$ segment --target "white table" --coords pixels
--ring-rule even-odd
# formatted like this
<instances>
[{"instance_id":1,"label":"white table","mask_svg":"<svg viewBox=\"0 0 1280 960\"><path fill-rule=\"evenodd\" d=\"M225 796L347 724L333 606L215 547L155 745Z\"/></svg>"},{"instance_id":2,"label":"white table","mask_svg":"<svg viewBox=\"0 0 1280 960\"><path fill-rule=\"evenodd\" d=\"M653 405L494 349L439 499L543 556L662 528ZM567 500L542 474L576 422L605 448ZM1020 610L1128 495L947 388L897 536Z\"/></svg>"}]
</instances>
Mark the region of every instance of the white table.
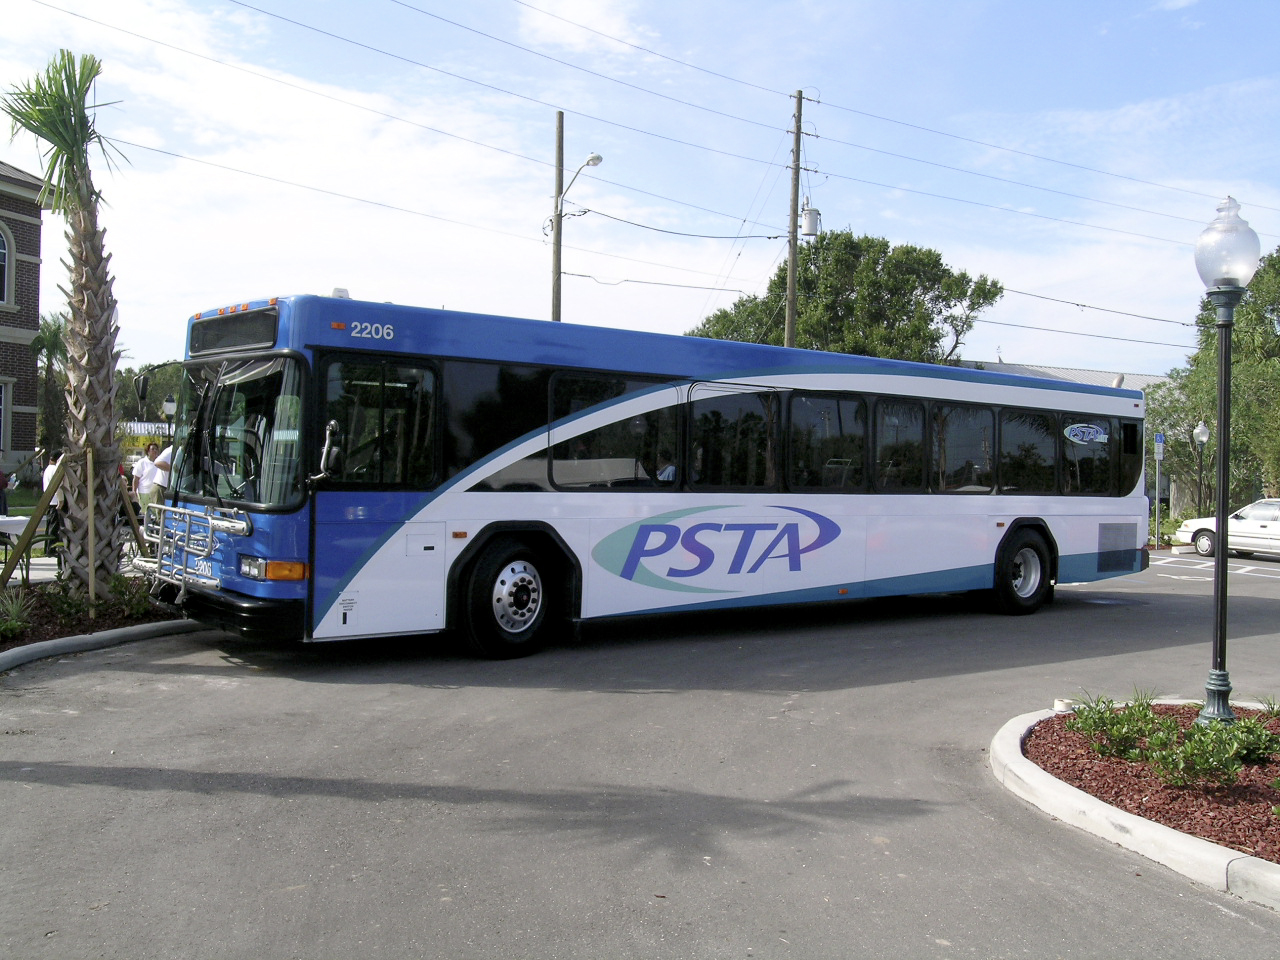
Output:
<instances>
[{"instance_id":1,"label":"white table","mask_svg":"<svg viewBox=\"0 0 1280 960\"><path fill-rule=\"evenodd\" d=\"M29 517L21 516L16 516L0 515L0 533L5 533L14 538L18 537L25 529L30 519Z\"/></svg>"}]
</instances>

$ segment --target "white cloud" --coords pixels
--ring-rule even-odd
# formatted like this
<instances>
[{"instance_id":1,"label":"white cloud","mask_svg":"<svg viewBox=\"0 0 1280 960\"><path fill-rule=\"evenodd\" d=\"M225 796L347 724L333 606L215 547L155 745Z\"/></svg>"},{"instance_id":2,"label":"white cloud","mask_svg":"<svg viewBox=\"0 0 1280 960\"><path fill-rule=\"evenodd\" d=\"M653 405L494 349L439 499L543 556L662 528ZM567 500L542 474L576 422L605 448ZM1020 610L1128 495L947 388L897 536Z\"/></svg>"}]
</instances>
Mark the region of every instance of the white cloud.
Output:
<instances>
[{"instance_id":1,"label":"white cloud","mask_svg":"<svg viewBox=\"0 0 1280 960\"><path fill-rule=\"evenodd\" d=\"M624 44L642 45L653 39L651 33L636 25L634 15L637 4L632 0L536 0L520 8L519 21L522 37L528 42L553 46L572 51L617 53L629 50ZM620 44L608 38L626 42Z\"/></svg>"}]
</instances>

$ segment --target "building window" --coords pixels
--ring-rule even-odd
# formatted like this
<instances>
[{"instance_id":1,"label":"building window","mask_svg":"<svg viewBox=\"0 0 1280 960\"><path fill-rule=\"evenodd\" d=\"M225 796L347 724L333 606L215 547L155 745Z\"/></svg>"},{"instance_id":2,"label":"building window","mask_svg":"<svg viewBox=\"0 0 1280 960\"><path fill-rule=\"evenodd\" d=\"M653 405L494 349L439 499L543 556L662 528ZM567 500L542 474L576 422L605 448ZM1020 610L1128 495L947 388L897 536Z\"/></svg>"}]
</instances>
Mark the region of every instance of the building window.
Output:
<instances>
[{"instance_id":1,"label":"building window","mask_svg":"<svg viewBox=\"0 0 1280 960\"><path fill-rule=\"evenodd\" d=\"M8 304L12 302L11 292L13 288L12 273L12 263L14 259L14 249L11 235L3 223L0 223L0 304Z\"/></svg>"}]
</instances>

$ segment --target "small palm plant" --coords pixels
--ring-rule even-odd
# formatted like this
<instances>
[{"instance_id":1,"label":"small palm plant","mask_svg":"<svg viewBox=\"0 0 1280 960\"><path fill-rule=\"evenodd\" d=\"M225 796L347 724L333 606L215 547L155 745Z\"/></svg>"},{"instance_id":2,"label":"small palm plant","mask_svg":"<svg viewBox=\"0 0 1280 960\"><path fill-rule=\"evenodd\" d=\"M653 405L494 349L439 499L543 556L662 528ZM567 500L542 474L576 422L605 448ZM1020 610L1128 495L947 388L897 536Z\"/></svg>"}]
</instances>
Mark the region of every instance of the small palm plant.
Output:
<instances>
[{"instance_id":1,"label":"small palm plant","mask_svg":"<svg viewBox=\"0 0 1280 960\"><path fill-rule=\"evenodd\" d=\"M20 588L0 590L0 638L7 640L24 632L31 624L32 600Z\"/></svg>"}]
</instances>

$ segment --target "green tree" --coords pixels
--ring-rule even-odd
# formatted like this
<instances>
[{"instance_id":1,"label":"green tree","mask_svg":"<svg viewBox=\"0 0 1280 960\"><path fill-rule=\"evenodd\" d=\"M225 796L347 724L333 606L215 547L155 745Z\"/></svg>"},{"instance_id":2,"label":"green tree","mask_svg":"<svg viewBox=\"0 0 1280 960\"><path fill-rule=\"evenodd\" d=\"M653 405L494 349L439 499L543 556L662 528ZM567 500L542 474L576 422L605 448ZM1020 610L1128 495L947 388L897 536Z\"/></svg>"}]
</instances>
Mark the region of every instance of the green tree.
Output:
<instances>
[{"instance_id":1,"label":"green tree","mask_svg":"<svg viewBox=\"0 0 1280 960\"><path fill-rule=\"evenodd\" d=\"M1234 506L1242 505L1263 492L1271 496L1280 493L1280 248L1261 258L1259 268L1237 310L1232 335L1232 408L1229 499ZM1168 380L1148 392L1148 429L1164 432L1169 439L1162 471L1194 491L1198 472L1196 449L1190 433L1202 419L1217 434L1217 371L1218 361L1216 311L1206 298L1201 301L1197 322L1199 346L1186 367L1171 371ZM1211 439L1204 452L1204 491L1202 509L1213 503L1216 477L1216 441Z\"/></svg>"},{"instance_id":2,"label":"green tree","mask_svg":"<svg viewBox=\"0 0 1280 960\"><path fill-rule=\"evenodd\" d=\"M70 315L66 327L67 355L66 534L70 581L75 588L107 597L118 566L119 546L124 532L117 523L122 501L118 475L120 452L115 429L116 304L102 230L99 226L100 191L94 186L90 164L91 150L97 147L110 167L109 142L96 130L94 110L87 100L103 67L91 54L77 58L69 51L60 50L43 72L0 99L0 108L11 118L13 137L22 129L42 140L46 165L41 200L65 218L69 252L70 290L66 290ZM92 529L96 546L91 557L89 546ZM93 478L88 477L89 453L93 464Z\"/></svg>"},{"instance_id":3,"label":"green tree","mask_svg":"<svg viewBox=\"0 0 1280 960\"><path fill-rule=\"evenodd\" d=\"M1000 283L982 275L974 279L945 265L938 251L909 245L892 246L883 238L853 235L851 231L826 232L802 248L798 257L796 346L819 350L936 363L956 363L960 348L978 313L996 302L1004 292ZM747 296L707 318L688 335L782 345L787 281L785 264L778 268L763 297Z\"/></svg>"},{"instance_id":4,"label":"green tree","mask_svg":"<svg viewBox=\"0 0 1280 960\"><path fill-rule=\"evenodd\" d=\"M125 367L116 370L116 382L117 414L121 422L134 421L163 422L162 405L168 395L178 399L183 377L183 369L180 362L175 361L141 368ZM146 401L139 402L136 383L137 377L145 375L148 381Z\"/></svg>"},{"instance_id":5,"label":"green tree","mask_svg":"<svg viewBox=\"0 0 1280 960\"><path fill-rule=\"evenodd\" d=\"M38 420L39 445L45 450L61 449L64 441L66 408L65 401L66 379L64 369L67 359L66 336L67 316L61 312L41 316L39 330L30 347L40 366Z\"/></svg>"}]
</instances>

